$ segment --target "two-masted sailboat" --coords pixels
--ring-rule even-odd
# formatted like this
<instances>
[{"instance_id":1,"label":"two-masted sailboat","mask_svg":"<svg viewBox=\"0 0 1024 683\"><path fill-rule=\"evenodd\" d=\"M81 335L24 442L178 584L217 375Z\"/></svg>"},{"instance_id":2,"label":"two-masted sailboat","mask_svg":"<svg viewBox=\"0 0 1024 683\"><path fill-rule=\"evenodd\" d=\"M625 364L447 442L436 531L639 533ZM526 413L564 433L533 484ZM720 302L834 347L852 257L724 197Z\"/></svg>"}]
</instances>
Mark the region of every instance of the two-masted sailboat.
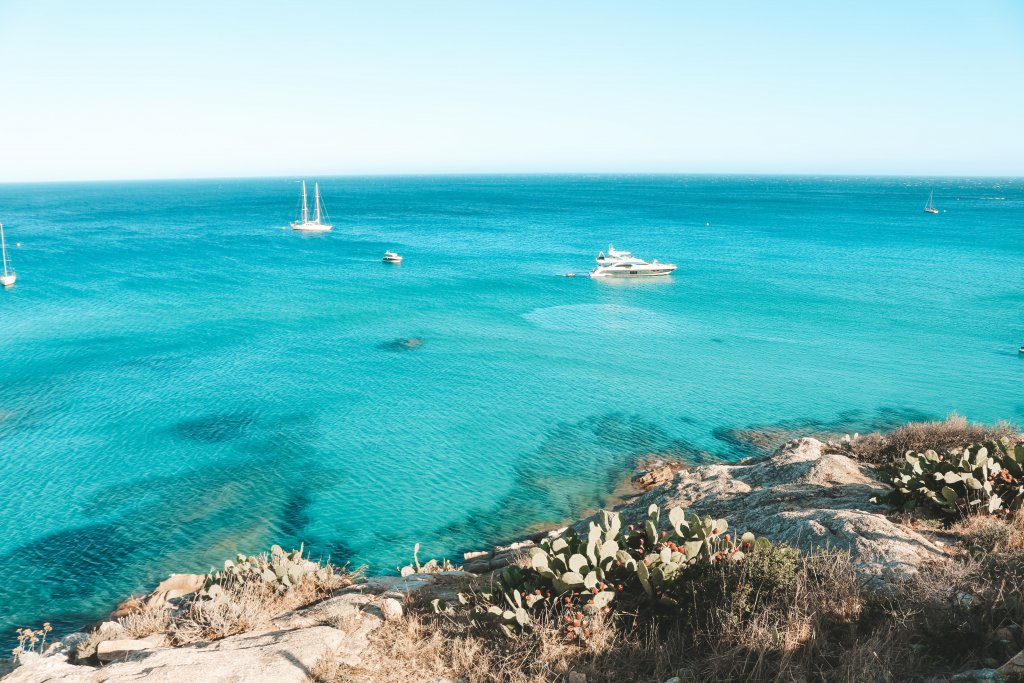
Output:
<instances>
[{"instance_id":1,"label":"two-masted sailboat","mask_svg":"<svg viewBox=\"0 0 1024 683\"><path fill-rule=\"evenodd\" d=\"M331 230L332 226L329 222L326 211L322 206L321 196L319 192L318 183L315 183L314 217L310 220L305 181L302 181L301 206L301 220L290 223L293 230L312 232L326 232Z\"/></svg>"},{"instance_id":2,"label":"two-masted sailboat","mask_svg":"<svg viewBox=\"0 0 1024 683\"><path fill-rule=\"evenodd\" d=\"M0 275L0 285L7 287L14 285L16 280L16 274L11 267L7 252L6 243L3 231L3 227L0 223L0 260L2 260L2 275Z\"/></svg>"},{"instance_id":3,"label":"two-masted sailboat","mask_svg":"<svg viewBox=\"0 0 1024 683\"><path fill-rule=\"evenodd\" d=\"M934 214L938 214L939 210L934 206L933 195L933 191L929 194L929 199L927 203L924 208L924 212Z\"/></svg>"}]
</instances>

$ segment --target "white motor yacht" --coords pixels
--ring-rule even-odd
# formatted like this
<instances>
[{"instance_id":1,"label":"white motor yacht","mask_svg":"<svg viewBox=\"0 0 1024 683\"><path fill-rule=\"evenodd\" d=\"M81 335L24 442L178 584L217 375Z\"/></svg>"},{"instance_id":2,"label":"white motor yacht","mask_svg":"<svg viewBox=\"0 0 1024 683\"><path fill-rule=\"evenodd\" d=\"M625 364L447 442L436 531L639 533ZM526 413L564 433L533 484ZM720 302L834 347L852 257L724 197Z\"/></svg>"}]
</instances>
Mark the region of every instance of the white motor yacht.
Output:
<instances>
[{"instance_id":1,"label":"white motor yacht","mask_svg":"<svg viewBox=\"0 0 1024 683\"><path fill-rule=\"evenodd\" d=\"M383 258L383 262L394 263L402 263L403 257L396 253L391 251L386 251Z\"/></svg>"},{"instance_id":2,"label":"white motor yacht","mask_svg":"<svg viewBox=\"0 0 1024 683\"><path fill-rule=\"evenodd\" d=\"M654 260L650 262L634 257L629 251L620 251L609 245L608 253L600 252L596 259L598 266L589 273L592 278L605 277L643 277L668 275L678 268L673 264L664 264Z\"/></svg>"}]
</instances>

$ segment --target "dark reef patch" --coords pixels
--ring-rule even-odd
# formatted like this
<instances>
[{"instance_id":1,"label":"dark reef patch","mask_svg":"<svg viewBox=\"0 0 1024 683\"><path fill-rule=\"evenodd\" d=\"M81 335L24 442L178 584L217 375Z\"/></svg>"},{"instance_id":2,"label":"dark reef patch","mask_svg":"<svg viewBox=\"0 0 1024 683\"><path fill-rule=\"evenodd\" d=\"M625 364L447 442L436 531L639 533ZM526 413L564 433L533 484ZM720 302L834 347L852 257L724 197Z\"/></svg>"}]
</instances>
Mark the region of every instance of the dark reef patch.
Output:
<instances>
[{"instance_id":1,"label":"dark reef patch","mask_svg":"<svg viewBox=\"0 0 1024 683\"><path fill-rule=\"evenodd\" d=\"M769 454L787 441L804 436L826 436L857 432L886 431L911 421L933 419L932 415L910 408L884 407L872 412L859 410L845 411L830 419L806 418L771 424L717 428L713 435L729 447L720 452L709 452L673 435L638 416L616 413L593 416L575 423L563 422L551 429L538 449L521 460L516 469L516 479L508 493L494 505L469 510L460 518L417 540L439 547L473 550L521 537L527 524L542 526L578 518L588 511L607 504L616 485L642 461L659 458L697 465L747 456Z\"/></svg>"},{"instance_id":2,"label":"dark reef patch","mask_svg":"<svg viewBox=\"0 0 1024 683\"><path fill-rule=\"evenodd\" d=\"M409 351L419 348L425 343L424 339L416 337L411 338L399 338L378 344L377 348L384 351L396 352Z\"/></svg>"},{"instance_id":3,"label":"dark reef patch","mask_svg":"<svg viewBox=\"0 0 1024 683\"><path fill-rule=\"evenodd\" d=\"M211 415L193 419L183 420L177 423L174 428L175 433L182 439L207 443L219 443L233 440L242 436L247 428L255 422L255 418L249 413L241 413L237 412Z\"/></svg>"},{"instance_id":4,"label":"dark reef patch","mask_svg":"<svg viewBox=\"0 0 1024 683\"><path fill-rule=\"evenodd\" d=\"M342 464L327 470L310 457L318 431L306 417L291 415L272 422L261 420L261 430L247 433L238 455L174 474L148 477L98 488L82 506L81 512L95 523L26 541L0 558L10 575L0 586L0 604L11 604L10 596L18 595L16 604L33 606L0 614L0 645L6 647L15 627L41 623L44 618L63 630L74 630L102 617L127 595L148 590L170 572L203 572L239 551L249 554L266 551L271 543L287 544L305 541L308 552L347 561L357 554L343 542L320 543L308 538L309 506L323 488L333 486L348 476ZM246 430L253 420L244 416L228 421L230 429ZM221 438L223 423L211 427L214 438Z\"/></svg>"},{"instance_id":5,"label":"dark reef patch","mask_svg":"<svg viewBox=\"0 0 1024 683\"><path fill-rule=\"evenodd\" d=\"M301 538L303 531L309 524L310 518L307 510L310 503L310 498L302 489L292 490L281 507L279 529L287 538Z\"/></svg>"},{"instance_id":6,"label":"dark reef patch","mask_svg":"<svg viewBox=\"0 0 1024 683\"><path fill-rule=\"evenodd\" d=\"M841 438L844 434L865 433L876 431L888 431L906 423L936 419L936 416L912 408L884 407L872 413L861 410L842 411L834 419L802 418L774 423L739 426L722 426L713 431L714 437L729 446L734 455L749 456L768 455L787 442L799 438L810 436L822 438Z\"/></svg>"},{"instance_id":7,"label":"dark reef patch","mask_svg":"<svg viewBox=\"0 0 1024 683\"><path fill-rule=\"evenodd\" d=\"M579 421L559 423L548 432L539 448L524 457L516 466L514 482L507 494L493 505L468 510L458 519L435 530L426 537L416 539L429 546L463 549L475 549L521 536L528 524L545 525L578 518L585 512L606 504L618 484L633 471L638 461L656 457L696 464L709 461L715 457L638 416L615 412L591 417Z\"/></svg>"},{"instance_id":8,"label":"dark reef patch","mask_svg":"<svg viewBox=\"0 0 1024 683\"><path fill-rule=\"evenodd\" d=\"M323 559L328 559L335 565L343 566L349 563L356 554L356 550L350 545L342 540L338 539L322 544Z\"/></svg>"}]
</instances>

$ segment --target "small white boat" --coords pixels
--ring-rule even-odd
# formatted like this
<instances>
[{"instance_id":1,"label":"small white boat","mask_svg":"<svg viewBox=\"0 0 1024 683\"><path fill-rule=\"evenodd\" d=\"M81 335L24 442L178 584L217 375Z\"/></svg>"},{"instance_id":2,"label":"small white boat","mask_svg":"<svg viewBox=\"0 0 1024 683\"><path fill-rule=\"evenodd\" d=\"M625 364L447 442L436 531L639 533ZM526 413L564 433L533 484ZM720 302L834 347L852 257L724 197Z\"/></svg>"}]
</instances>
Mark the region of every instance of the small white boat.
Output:
<instances>
[{"instance_id":1,"label":"small white boat","mask_svg":"<svg viewBox=\"0 0 1024 683\"><path fill-rule=\"evenodd\" d=\"M301 220L290 223L293 230L309 232L326 232L331 230L332 226L328 221L326 210L322 205L321 197L319 192L318 183L315 183L315 206L314 217L310 221L305 181L302 181L301 204Z\"/></svg>"},{"instance_id":2,"label":"small white boat","mask_svg":"<svg viewBox=\"0 0 1024 683\"><path fill-rule=\"evenodd\" d=\"M383 262L394 263L402 263L403 257L396 253L391 251L386 251L383 258Z\"/></svg>"},{"instance_id":3,"label":"small white boat","mask_svg":"<svg viewBox=\"0 0 1024 683\"><path fill-rule=\"evenodd\" d=\"M924 208L924 212L934 214L938 214L939 210L934 206L933 195L933 191L929 194L929 199L927 203Z\"/></svg>"},{"instance_id":4,"label":"small white boat","mask_svg":"<svg viewBox=\"0 0 1024 683\"><path fill-rule=\"evenodd\" d=\"M0 285L7 287L14 285L16 281L16 274L10 264L7 252L5 239L2 224L0 224L0 259L3 265L3 273L0 277Z\"/></svg>"},{"instance_id":5,"label":"small white boat","mask_svg":"<svg viewBox=\"0 0 1024 683\"><path fill-rule=\"evenodd\" d=\"M598 266L590 272L590 277L594 278L613 277L647 277L668 275L677 269L677 265L659 263L657 259L650 262L634 257L630 252L615 250L613 246L609 245L608 254L601 252L596 259Z\"/></svg>"}]
</instances>

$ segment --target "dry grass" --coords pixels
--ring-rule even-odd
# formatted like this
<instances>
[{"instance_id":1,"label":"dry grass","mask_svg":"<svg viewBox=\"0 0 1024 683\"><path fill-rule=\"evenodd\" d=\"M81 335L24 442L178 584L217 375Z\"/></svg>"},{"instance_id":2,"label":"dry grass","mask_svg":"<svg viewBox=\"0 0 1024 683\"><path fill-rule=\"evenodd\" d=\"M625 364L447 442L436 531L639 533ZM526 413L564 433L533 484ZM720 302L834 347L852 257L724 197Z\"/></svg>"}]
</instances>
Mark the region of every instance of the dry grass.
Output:
<instances>
[{"instance_id":1,"label":"dry grass","mask_svg":"<svg viewBox=\"0 0 1024 683\"><path fill-rule=\"evenodd\" d=\"M351 585L361 574L361 569L353 572L343 571L332 571L323 579L314 572L308 573L301 584L284 593L278 592L273 585L260 581L240 582L229 585L217 601L194 595L185 598L175 611L165 606L146 607L139 600L137 610L115 620L120 627L116 633L93 631L75 648L76 661L85 661L93 656L99 643L114 638L135 639L158 633L165 633L172 644L181 645L218 639L268 627L274 618L292 610L307 606L329 597L335 590Z\"/></svg>"},{"instance_id":2,"label":"dry grass","mask_svg":"<svg viewBox=\"0 0 1024 683\"><path fill-rule=\"evenodd\" d=\"M470 683L565 681L571 671L584 674L588 683L631 681L662 682L677 675L681 681L862 682L922 681L947 677L960 669L1000 664L1024 646L1024 553L1013 535L981 560L967 554L925 567L919 576L883 595L869 591L847 555L824 553L799 558L795 581L789 589L768 594L727 595L695 611L687 622L669 616L624 614L592 621L586 642L566 637L563 615L556 610L540 616L533 630L512 638L448 617L435 615L414 597L407 606L407 617L386 623L374 636L361 666L355 670L325 658L311 678L318 683L353 681L376 683L449 678ZM1015 534L1024 529L1017 518ZM975 531L964 528L965 539Z\"/></svg>"},{"instance_id":3,"label":"dry grass","mask_svg":"<svg viewBox=\"0 0 1024 683\"><path fill-rule=\"evenodd\" d=\"M94 655L100 642L111 639L110 634L104 633L94 630L89 633L86 638L79 642L75 648L74 659L80 663Z\"/></svg>"},{"instance_id":4,"label":"dry grass","mask_svg":"<svg viewBox=\"0 0 1024 683\"><path fill-rule=\"evenodd\" d=\"M1016 441L1023 437L1018 426L1002 421L990 426L977 423L969 423L966 418L953 413L943 421L908 423L886 434L874 433L862 437L851 444L851 449L860 459L877 464L888 464L909 450L920 451L931 449L941 453L951 449L962 448L970 444L988 440L996 440L1005 437Z\"/></svg>"},{"instance_id":5,"label":"dry grass","mask_svg":"<svg viewBox=\"0 0 1024 683\"><path fill-rule=\"evenodd\" d=\"M1005 552L1024 549L1024 513L1017 511L1006 517L990 515L973 515L954 524L951 528L951 532L957 535L968 549L974 553L982 553Z\"/></svg>"},{"instance_id":6,"label":"dry grass","mask_svg":"<svg viewBox=\"0 0 1024 683\"><path fill-rule=\"evenodd\" d=\"M588 681L663 681L676 675L690 681L864 680L865 658L879 649L874 640L850 651L841 646L864 608L858 582L847 555L820 555L802 560L796 585L782 597L744 596L742 605L726 600L701 611L700 622L684 624L646 616L621 614L613 618L594 618L589 624L590 636L584 641L565 636L563 614L557 609L542 616L532 631L512 638L472 628L464 622L422 613L413 602L408 618L389 624L376 634L372 652L364 656L362 667L354 671L335 664L317 671L319 683L355 680L382 683L405 681L412 670L418 679L461 678L471 683L495 682L564 681L570 671L585 674ZM837 671L847 671L846 679L829 677ZM827 668L828 676L817 675L822 666Z\"/></svg>"},{"instance_id":7,"label":"dry grass","mask_svg":"<svg viewBox=\"0 0 1024 683\"><path fill-rule=\"evenodd\" d=\"M209 640L214 640L267 627L274 618L294 609L310 605L327 597L335 590L353 583L353 574L335 573L325 582L310 573L303 582L286 593L280 593L272 585L261 582L248 582L230 585L219 600L191 599L184 610L170 621L170 630L174 643L179 645Z\"/></svg>"},{"instance_id":8,"label":"dry grass","mask_svg":"<svg viewBox=\"0 0 1024 683\"><path fill-rule=\"evenodd\" d=\"M268 625L273 618L282 612L273 590L258 584L243 584L220 600L191 600L182 614L174 619L172 626L172 636L175 644L182 645L207 640L216 640L240 633L257 630Z\"/></svg>"},{"instance_id":9,"label":"dry grass","mask_svg":"<svg viewBox=\"0 0 1024 683\"><path fill-rule=\"evenodd\" d=\"M118 620L125 632L125 637L134 639L143 638L150 635L160 633L167 633L171 625L171 611L161 607L146 607L138 611L133 612L123 617Z\"/></svg>"}]
</instances>

